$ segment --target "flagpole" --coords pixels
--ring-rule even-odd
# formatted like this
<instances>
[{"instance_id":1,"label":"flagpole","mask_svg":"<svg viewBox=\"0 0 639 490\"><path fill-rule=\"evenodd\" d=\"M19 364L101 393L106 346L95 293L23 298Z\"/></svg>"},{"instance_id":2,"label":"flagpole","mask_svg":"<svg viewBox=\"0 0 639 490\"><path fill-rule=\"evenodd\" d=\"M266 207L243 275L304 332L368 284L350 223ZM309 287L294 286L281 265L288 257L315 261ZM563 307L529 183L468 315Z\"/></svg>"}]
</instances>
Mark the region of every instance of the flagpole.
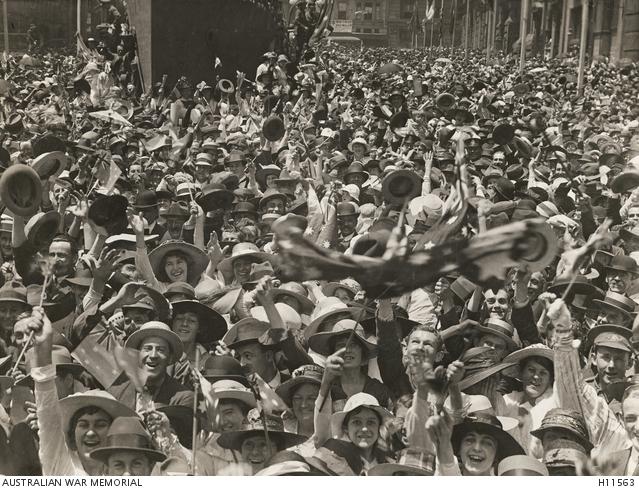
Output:
<instances>
[{"instance_id":1,"label":"flagpole","mask_svg":"<svg viewBox=\"0 0 639 490\"><path fill-rule=\"evenodd\" d=\"M522 0L520 23L520 67L519 66L520 75L523 75L525 66L526 48L527 27L528 19L528 0Z\"/></svg>"},{"instance_id":2,"label":"flagpole","mask_svg":"<svg viewBox=\"0 0 639 490\"><path fill-rule=\"evenodd\" d=\"M455 45L455 37L456 21L455 23L456 18L457 0L454 0L453 7L453 9L451 17L452 29L451 50L454 49Z\"/></svg>"},{"instance_id":3,"label":"flagpole","mask_svg":"<svg viewBox=\"0 0 639 490\"><path fill-rule=\"evenodd\" d=\"M5 59L7 59L9 52L9 38L8 15L8 0L2 0L3 16L3 22L4 44L4 49Z\"/></svg>"},{"instance_id":4,"label":"flagpole","mask_svg":"<svg viewBox=\"0 0 639 490\"><path fill-rule=\"evenodd\" d=\"M469 57L468 56L469 41L470 25L470 0L466 0L465 26L465 37L464 44L465 54L465 58Z\"/></svg>"},{"instance_id":5,"label":"flagpole","mask_svg":"<svg viewBox=\"0 0 639 490\"><path fill-rule=\"evenodd\" d=\"M195 477L196 471L196 453L197 449L198 415L198 393L200 384L199 379L197 375L193 377L194 395L193 417L192 440L192 451L191 472ZM195 350L195 370L199 373L200 353L198 349Z\"/></svg>"},{"instance_id":6,"label":"flagpole","mask_svg":"<svg viewBox=\"0 0 639 490\"><path fill-rule=\"evenodd\" d=\"M581 30L580 41L579 64L578 74L577 89L579 96L583 96L584 86L584 74L587 37L588 31L589 9L589 0L582 0L582 7Z\"/></svg>"},{"instance_id":7,"label":"flagpole","mask_svg":"<svg viewBox=\"0 0 639 490\"><path fill-rule=\"evenodd\" d=\"M82 0L77 0L76 7L76 27L78 35L78 37L76 41L77 47L77 52L79 55L81 42L80 39L81 35L82 37L81 30L81 6Z\"/></svg>"}]
</instances>

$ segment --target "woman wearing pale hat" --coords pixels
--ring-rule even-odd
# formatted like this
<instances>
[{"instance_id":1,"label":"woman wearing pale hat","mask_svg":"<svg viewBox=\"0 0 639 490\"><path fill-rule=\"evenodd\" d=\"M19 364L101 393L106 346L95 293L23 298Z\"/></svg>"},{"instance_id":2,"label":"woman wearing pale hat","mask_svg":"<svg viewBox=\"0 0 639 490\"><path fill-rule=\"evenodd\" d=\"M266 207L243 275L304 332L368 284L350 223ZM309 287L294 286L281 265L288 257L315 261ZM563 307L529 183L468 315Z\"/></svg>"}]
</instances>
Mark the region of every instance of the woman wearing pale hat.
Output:
<instances>
[{"instance_id":1,"label":"woman wearing pale hat","mask_svg":"<svg viewBox=\"0 0 639 490\"><path fill-rule=\"evenodd\" d=\"M50 322L41 308L35 307L28 329L34 332L34 366L29 373L34 380L40 444L40 456L44 476L70 475L104 475L104 464L89 457L92 451L106 445L107 433L114 419L121 416L136 417L136 413L105 391L93 390L68 396L59 401L56 383L56 370L52 362L52 344L53 330Z\"/></svg>"},{"instance_id":2,"label":"woman wearing pale hat","mask_svg":"<svg viewBox=\"0 0 639 490\"><path fill-rule=\"evenodd\" d=\"M291 408L292 418L289 424L291 430L287 430L310 438L315 433L314 415L315 403L318 397L323 375L323 368L316 365L304 365L293 371L291 379L284 382L276 389L276 393L280 396L287 406ZM288 420L284 419L285 428Z\"/></svg>"}]
</instances>

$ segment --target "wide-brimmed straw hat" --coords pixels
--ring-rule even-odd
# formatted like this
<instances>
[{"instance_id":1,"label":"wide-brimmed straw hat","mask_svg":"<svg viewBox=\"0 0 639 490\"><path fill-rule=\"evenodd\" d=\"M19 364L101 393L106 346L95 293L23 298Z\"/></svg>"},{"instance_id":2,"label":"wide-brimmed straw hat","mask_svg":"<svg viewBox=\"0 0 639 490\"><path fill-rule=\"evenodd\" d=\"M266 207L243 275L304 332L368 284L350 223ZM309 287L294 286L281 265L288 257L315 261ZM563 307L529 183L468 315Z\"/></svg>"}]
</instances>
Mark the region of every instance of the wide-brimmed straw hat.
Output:
<instances>
[{"instance_id":1,"label":"wide-brimmed straw hat","mask_svg":"<svg viewBox=\"0 0 639 490\"><path fill-rule=\"evenodd\" d=\"M340 437L343 433L343 424L348 414L362 407L372 410L380 417L382 425L387 421L393 417L393 414L381 406L376 398L368 393L361 392L352 396L347 400L343 410L335 413L331 416L331 430L334 437Z\"/></svg>"},{"instance_id":2,"label":"wide-brimmed straw hat","mask_svg":"<svg viewBox=\"0 0 639 490\"><path fill-rule=\"evenodd\" d=\"M366 335L363 327L354 320L348 319L338 321L330 332L322 332L312 335L309 339L309 347L316 353L326 356L333 354L335 342L339 338L348 338L352 335L353 340L357 341L363 349L363 355L364 359L369 359L375 357L377 352L377 345L366 340Z\"/></svg>"},{"instance_id":3,"label":"wide-brimmed straw hat","mask_svg":"<svg viewBox=\"0 0 639 490\"><path fill-rule=\"evenodd\" d=\"M179 314L185 312L192 312L198 317L199 321L198 332L196 338L196 342L203 344L209 344L222 338L227 331L227 323L223 316L214 310L196 300L181 300L172 302L173 319Z\"/></svg>"},{"instance_id":4,"label":"wide-brimmed straw hat","mask_svg":"<svg viewBox=\"0 0 639 490\"><path fill-rule=\"evenodd\" d=\"M217 441L220 446L227 449L240 450L244 440L251 437L265 435L265 428L262 419L246 424L242 430L226 432L221 434ZM305 436L300 435L284 431L283 423L280 418L266 416L266 427L269 439L274 442L279 450L300 444L306 440Z\"/></svg>"},{"instance_id":5,"label":"wide-brimmed straw hat","mask_svg":"<svg viewBox=\"0 0 639 490\"><path fill-rule=\"evenodd\" d=\"M306 383L312 384L317 386L321 385L324 370L322 367L312 364L308 365L304 365L293 371L291 379L286 381L276 388L276 392L289 407L292 407L292 399L293 393L297 388Z\"/></svg>"},{"instance_id":6,"label":"wide-brimmed straw hat","mask_svg":"<svg viewBox=\"0 0 639 490\"><path fill-rule=\"evenodd\" d=\"M125 347L139 350L145 339L151 337L158 337L166 340L170 347L172 356L174 360L179 360L183 352L183 345L179 337L164 323L157 321L151 321L143 324L139 329L129 336L125 343Z\"/></svg>"},{"instance_id":7,"label":"wide-brimmed straw hat","mask_svg":"<svg viewBox=\"0 0 639 490\"><path fill-rule=\"evenodd\" d=\"M495 439L497 443L497 450L494 463L497 464L503 459L509 456L526 454L524 450L518 442L509 434L503 430L502 425L499 421L496 416L484 413L475 413L468 414L462 423L454 425L451 440L455 453L459 454L462 440L464 436L470 432L475 432L488 435Z\"/></svg>"},{"instance_id":8,"label":"wide-brimmed straw hat","mask_svg":"<svg viewBox=\"0 0 639 490\"><path fill-rule=\"evenodd\" d=\"M244 258L258 263L269 262L271 261L272 255L262 252L255 244L248 242L242 242L235 245L232 250L230 257L226 258L219 263L218 269L229 282L234 277L233 268L234 262L239 258Z\"/></svg>"},{"instance_id":9,"label":"wide-brimmed straw hat","mask_svg":"<svg viewBox=\"0 0 639 490\"><path fill-rule=\"evenodd\" d=\"M148 257L155 275L159 281L166 282L171 282L167 276L163 266L164 259L167 255L176 254L184 255L187 259L188 265L187 274L188 282L193 284L198 282L202 274L206 269L209 263L209 259L205 252L192 244L179 240L167 240L149 253Z\"/></svg>"}]
</instances>

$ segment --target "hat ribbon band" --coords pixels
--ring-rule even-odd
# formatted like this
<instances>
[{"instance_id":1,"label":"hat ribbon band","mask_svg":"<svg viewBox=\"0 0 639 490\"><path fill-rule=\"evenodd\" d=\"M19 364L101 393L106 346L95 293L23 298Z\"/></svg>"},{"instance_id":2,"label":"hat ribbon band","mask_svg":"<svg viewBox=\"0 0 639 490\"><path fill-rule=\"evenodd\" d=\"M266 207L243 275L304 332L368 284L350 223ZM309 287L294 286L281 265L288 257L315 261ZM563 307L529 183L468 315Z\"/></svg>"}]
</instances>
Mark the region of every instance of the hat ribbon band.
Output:
<instances>
[{"instance_id":1,"label":"hat ribbon band","mask_svg":"<svg viewBox=\"0 0 639 490\"><path fill-rule=\"evenodd\" d=\"M148 438L142 435L136 434L112 434L107 436L106 441L106 447L112 446L115 447L121 446L122 447L128 447L144 449L153 449Z\"/></svg>"}]
</instances>

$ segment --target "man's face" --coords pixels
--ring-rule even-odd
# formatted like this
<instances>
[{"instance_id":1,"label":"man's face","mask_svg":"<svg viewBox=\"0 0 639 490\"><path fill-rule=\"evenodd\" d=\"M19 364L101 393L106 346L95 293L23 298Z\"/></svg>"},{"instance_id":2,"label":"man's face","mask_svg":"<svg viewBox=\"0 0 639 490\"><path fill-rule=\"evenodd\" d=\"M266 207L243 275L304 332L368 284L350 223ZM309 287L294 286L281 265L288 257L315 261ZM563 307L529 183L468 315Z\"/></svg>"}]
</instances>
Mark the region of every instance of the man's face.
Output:
<instances>
[{"instance_id":1,"label":"man's face","mask_svg":"<svg viewBox=\"0 0 639 490\"><path fill-rule=\"evenodd\" d=\"M15 323L13 327L13 342L17 348L22 349L28 337L27 333L28 329L29 318L25 318Z\"/></svg>"},{"instance_id":2,"label":"man's face","mask_svg":"<svg viewBox=\"0 0 639 490\"><path fill-rule=\"evenodd\" d=\"M160 380L165 376L167 368L171 361L171 353L169 344L165 339L153 336L145 339L142 344L139 353L139 364L142 370L142 373L146 375L148 380Z\"/></svg>"},{"instance_id":3,"label":"man's face","mask_svg":"<svg viewBox=\"0 0 639 490\"><path fill-rule=\"evenodd\" d=\"M489 435L477 433L473 431L465 435L461 441L460 446L460 459L467 475L484 475L489 473L494 463L497 451L497 441Z\"/></svg>"},{"instance_id":4,"label":"man's face","mask_svg":"<svg viewBox=\"0 0 639 490\"><path fill-rule=\"evenodd\" d=\"M83 455L85 458L89 458L89 453L95 449L104 446L108 430L113 419L103 410L99 410L92 414L85 414L81 416L76 424L74 432L74 442L79 454Z\"/></svg>"},{"instance_id":5,"label":"man's face","mask_svg":"<svg viewBox=\"0 0 639 490\"><path fill-rule=\"evenodd\" d=\"M347 185L348 184L354 184L360 188L362 186L366 179L364 174L358 174L360 173L356 174L347 175L345 179Z\"/></svg>"},{"instance_id":6,"label":"man's face","mask_svg":"<svg viewBox=\"0 0 639 490\"><path fill-rule=\"evenodd\" d=\"M8 232L0 232L0 251L4 259L12 258L13 252L11 244L12 233Z\"/></svg>"},{"instance_id":7,"label":"man's face","mask_svg":"<svg viewBox=\"0 0 639 490\"><path fill-rule=\"evenodd\" d=\"M141 165L135 164L136 165L131 165L128 172L129 176L130 179L134 182L136 182L142 177L143 173Z\"/></svg>"},{"instance_id":8,"label":"man's face","mask_svg":"<svg viewBox=\"0 0 639 490\"><path fill-rule=\"evenodd\" d=\"M171 216L166 218L167 230L172 239L179 239L181 235L183 226L187 220L187 217L177 216Z\"/></svg>"},{"instance_id":9,"label":"man's face","mask_svg":"<svg viewBox=\"0 0 639 490\"><path fill-rule=\"evenodd\" d=\"M634 277L630 272L611 269L608 269L606 276L606 280L608 284L608 290L623 295L631 284L634 278Z\"/></svg>"},{"instance_id":10,"label":"man's face","mask_svg":"<svg viewBox=\"0 0 639 490\"><path fill-rule=\"evenodd\" d=\"M4 339L6 334L11 333L12 329L15 334L15 327L16 319L22 312L26 311L26 306L11 302L4 303L0 303L0 333Z\"/></svg>"},{"instance_id":11,"label":"man's face","mask_svg":"<svg viewBox=\"0 0 639 490\"><path fill-rule=\"evenodd\" d=\"M257 342L250 342L240 346L236 350L237 355L242 366L247 368L250 372L255 373L263 377L273 365L273 357L272 352L264 348Z\"/></svg>"},{"instance_id":12,"label":"man's face","mask_svg":"<svg viewBox=\"0 0 639 490\"><path fill-rule=\"evenodd\" d=\"M531 276L527 286L528 292L529 297L534 300L539 296L543 289L544 283L543 275L539 272L534 272Z\"/></svg>"},{"instance_id":13,"label":"man's face","mask_svg":"<svg viewBox=\"0 0 639 490\"><path fill-rule=\"evenodd\" d=\"M493 153L492 164L498 167L502 167L504 165L505 161L505 154L502 152L497 152Z\"/></svg>"},{"instance_id":14,"label":"man's face","mask_svg":"<svg viewBox=\"0 0 639 490\"><path fill-rule=\"evenodd\" d=\"M439 351L441 347L437 337L435 333L422 330L417 330L412 332L407 341L406 352L409 356L416 354L421 355L426 363L433 365L437 359Z\"/></svg>"},{"instance_id":15,"label":"man's face","mask_svg":"<svg viewBox=\"0 0 639 490\"><path fill-rule=\"evenodd\" d=\"M639 223L639 206L632 206L628 211L627 220L633 224L635 224Z\"/></svg>"},{"instance_id":16,"label":"man's face","mask_svg":"<svg viewBox=\"0 0 639 490\"><path fill-rule=\"evenodd\" d=\"M172 330L179 336L184 345L190 345L194 343L199 329L199 318L195 313L189 312L183 312L175 315L172 325Z\"/></svg>"},{"instance_id":17,"label":"man's face","mask_svg":"<svg viewBox=\"0 0 639 490\"><path fill-rule=\"evenodd\" d=\"M349 216L343 216L339 217L337 221L339 230L342 235L346 236L350 235L355 232L357 224L357 215L351 215Z\"/></svg>"},{"instance_id":18,"label":"man's face","mask_svg":"<svg viewBox=\"0 0 639 490\"><path fill-rule=\"evenodd\" d=\"M266 462L277 452L277 448L271 443L266 441L265 437L262 435L247 438L242 442L241 449L241 455L243 460L251 464L253 469L253 474L263 468Z\"/></svg>"},{"instance_id":19,"label":"man's face","mask_svg":"<svg viewBox=\"0 0 639 490\"><path fill-rule=\"evenodd\" d=\"M149 310L142 308L123 308L123 314L125 325L129 326L133 330L137 330L137 326L138 327L151 320L151 315Z\"/></svg>"},{"instance_id":20,"label":"man's face","mask_svg":"<svg viewBox=\"0 0 639 490\"><path fill-rule=\"evenodd\" d=\"M240 161L235 161L237 162L232 162L227 165L228 171L229 171L241 179L242 178L244 177L244 163Z\"/></svg>"},{"instance_id":21,"label":"man's face","mask_svg":"<svg viewBox=\"0 0 639 490\"><path fill-rule=\"evenodd\" d=\"M285 204L283 199L279 198L272 198L265 203L265 212L267 213L284 214L285 208Z\"/></svg>"},{"instance_id":22,"label":"man's face","mask_svg":"<svg viewBox=\"0 0 639 490\"><path fill-rule=\"evenodd\" d=\"M500 361L506 356L508 347L506 340L499 336L494 334L488 333L483 333L479 338L477 342L477 347L488 347L492 348L495 352L494 352L496 360Z\"/></svg>"},{"instance_id":23,"label":"man's face","mask_svg":"<svg viewBox=\"0 0 639 490\"><path fill-rule=\"evenodd\" d=\"M71 244L65 241L57 241L52 243L49 248L49 257L53 263L53 271L55 275L59 277L73 274L75 258L72 252Z\"/></svg>"},{"instance_id":24,"label":"man's face","mask_svg":"<svg viewBox=\"0 0 639 490\"><path fill-rule=\"evenodd\" d=\"M505 319L508 309L508 295L506 291L500 288L495 294L492 290L488 289L484 295L485 299L485 304L490 318L494 318Z\"/></svg>"},{"instance_id":25,"label":"man's face","mask_svg":"<svg viewBox=\"0 0 639 490\"><path fill-rule=\"evenodd\" d=\"M147 456L141 452L135 451L130 451L122 450L110 455L107 462L107 476L149 476L151 473L152 465Z\"/></svg>"},{"instance_id":26,"label":"man's face","mask_svg":"<svg viewBox=\"0 0 639 490\"><path fill-rule=\"evenodd\" d=\"M208 180L210 166L200 165L196 165L195 170L195 176L198 182L207 182Z\"/></svg>"},{"instance_id":27,"label":"man's face","mask_svg":"<svg viewBox=\"0 0 639 490\"><path fill-rule=\"evenodd\" d=\"M356 156L360 157L364 155L365 153L365 149L366 149L364 145L360 143L356 143L352 145L353 152Z\"/></svg>"},{"instance_id":28,"label":"man's face","mask_svg":"<svg viewBox=\"0 0 639 490\"><path fill-rule=\"evenodd\" d=\"M612 324L624 326L630 326L631 320L620 311L610 308L604 306L598 316L596 322L597 325L606 324Z\"/></svg>"},{"instance_id":29,"label":"man's face","mask_svg":"<svg viewBox=\"0 0 639 490\"><path fill-rule=\"evenodd\" d=\"M596 367L599 380L606 384L624 381L626 372L629 367L630 361L630 354L622 350L612 348L603 346L597 346L594 355L594 362Z\"/></svg>"},{"instance_id":30,"label":"man's face","mask_svg":"<svg viewBox=\"0 0 639 490\"><path fill-rule=\"evenodd\" d=\"M304 383L295 391L292 397L292 410L298 422L313 422L315 402L319 393L319 386L311 383Z\"/></svg>"},{"instance_id":31,"label":"man's face","mask_svg":"<svg viewBox=\"0 0 639 490\"><path fill-rule=\"evenodd\" d=\"M215 432L228 432L241 430L245 420L245 410L243 410L241 403L234 400L221 399L218 406L219 421L214 429Z\"/></svg>"},{"instance_id":32,"label":"man's face","mask_svg":"<svg viewBox=\"0 0 639 490\"><path fill-rule=\"evenodd\" d=\"M630 394L630 396L623 401L622 408L624 428L629 439L636 450L639 450L639 393L635 392Z\"/></svg>"},{"instance_id":33,"label":"man's face","mask_svg":"<svg viewBox=\"0 0 639 490\"><path fill-rule=\"evenodd\" d=\"M139 279L140 279L140 277L139 272L134 264L123 264L120 268L120 273L122 274L131 281L135 281Z\"/></svg>"}]
</instances>

